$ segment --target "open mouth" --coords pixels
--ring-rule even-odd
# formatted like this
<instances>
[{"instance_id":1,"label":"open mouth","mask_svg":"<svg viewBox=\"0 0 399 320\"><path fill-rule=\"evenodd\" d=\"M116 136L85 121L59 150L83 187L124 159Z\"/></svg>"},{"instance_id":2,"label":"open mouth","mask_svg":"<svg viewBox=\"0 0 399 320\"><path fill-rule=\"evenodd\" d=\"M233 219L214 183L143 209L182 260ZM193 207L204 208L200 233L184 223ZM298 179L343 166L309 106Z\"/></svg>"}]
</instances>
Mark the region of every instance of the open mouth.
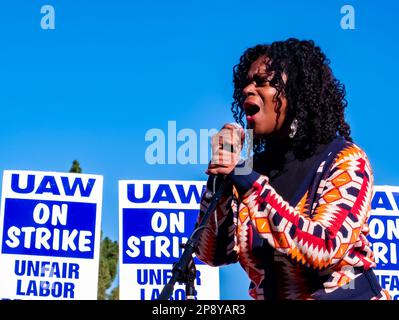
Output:
<instances>
[{"instance_id":1,"label":"open mouth","mask_svg":"<svg viewBox=\"0 0 399 320\"><path fill-rule=\"evenodd\" d=\"M246 116L252 117L253 116L257 113L259 112L260 108L257 104L250 102L245 102L244 105L244 109Z\"/></svg>"}]
</instances>

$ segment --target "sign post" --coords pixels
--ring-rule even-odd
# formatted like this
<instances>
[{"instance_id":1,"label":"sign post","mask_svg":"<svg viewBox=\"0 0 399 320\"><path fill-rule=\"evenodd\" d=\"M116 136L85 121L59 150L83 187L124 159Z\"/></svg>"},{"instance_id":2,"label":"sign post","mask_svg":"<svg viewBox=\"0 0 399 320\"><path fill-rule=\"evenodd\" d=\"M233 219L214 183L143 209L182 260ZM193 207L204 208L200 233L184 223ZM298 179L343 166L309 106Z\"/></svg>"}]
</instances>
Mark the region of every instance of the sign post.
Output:
<instances>
[{"instance_id":1,"label":"sign post","mask_svg":"<svg viewBox=\"0 0 399 320\"><path fill-rule=\"evenodd\" d=\"M199 210L200 198L205 186L205 182L185 181L154 181L136 180L134 181L119 181L119 200L120 254L120 299L139 300L154 300L158 298L164 286L172 276L172 264L177 262L182 252L181 244L187 242L188 238L194 229ZM213 268L194 258L197 271L197 276L194 284L197 292L196 300L219 300L219 268ZM171 300L185 300L185 286L176 284Z\"/></svg>"},{"instance_id":2,"label":"sign post","mask_svg":"<svg viewBox=\"0 0 399 320\"><path fill-rule=\"evenodd\" d=\"M399 266L398 262L399 244L399 187L387 186L375 186L372 204L372 210L369 222L369 226L370 232L368 237L372 244L372 248L377 266L375 269L375 273L383 289L388 290L393 300L399 300Z\"/></svg>"},{"instance_id":3,"label":"sign post","mask_svg":"<svg viewBox=\"0 0 399 320\"><path fill-rule=\"evenodd\" d=\"M28 171L4 171L3 177L0 222L0 299L60 299L64 300L97 299L98 272L103 178L97 175Z\"/></svg>"}]
</instances>

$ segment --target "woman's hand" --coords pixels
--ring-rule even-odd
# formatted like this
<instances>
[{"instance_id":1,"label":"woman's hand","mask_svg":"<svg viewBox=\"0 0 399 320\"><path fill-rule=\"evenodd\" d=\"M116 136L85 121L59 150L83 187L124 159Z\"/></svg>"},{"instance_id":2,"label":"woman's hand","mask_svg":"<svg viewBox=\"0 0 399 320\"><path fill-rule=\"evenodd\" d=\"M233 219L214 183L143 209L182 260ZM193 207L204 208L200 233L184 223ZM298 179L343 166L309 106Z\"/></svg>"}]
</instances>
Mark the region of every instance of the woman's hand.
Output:
<instances>
[{"instance_id":1,"label":"woman's hand","mask_svg":"<svg viewBox=\"0 0 399 320\"><path fill-rule=\"evenodd\" d=\"M206 174L211 175L227 175L233 170L240 159L240 155L245 138L245 133L242 127L237 124L228 123L230 124L225 124L221 130L211 138L212 156L211 160L206 171Z\"/></svg>"}]
</instances>

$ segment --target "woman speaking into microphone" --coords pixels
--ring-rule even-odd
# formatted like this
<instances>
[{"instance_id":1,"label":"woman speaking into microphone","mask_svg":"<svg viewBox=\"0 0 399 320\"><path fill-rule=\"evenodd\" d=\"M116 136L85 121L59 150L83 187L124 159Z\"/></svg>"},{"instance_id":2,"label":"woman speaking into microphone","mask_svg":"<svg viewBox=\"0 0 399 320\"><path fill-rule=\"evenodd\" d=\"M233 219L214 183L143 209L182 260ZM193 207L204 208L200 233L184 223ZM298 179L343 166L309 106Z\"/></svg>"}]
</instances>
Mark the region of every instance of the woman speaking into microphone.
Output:
<instances>
[{"instance_id":1,"label":"woman speaking into microphone","mask_svg":"<svg viewBox=\"0 0 399 320\"><path fill-rule=\"evenodd\" d=\"M202 198L199 222L218 183L216 176L224 176L232 182L231 187L225 190L216 210L203 231L196 252L197 257L211 266L219 266L239 262L250 278L249 295L255 299L340 299L389 299L388 293L381 288L373 271L375 264L372 251L366 238L373 184L373 176L369 161L364 151L351 140L349 126L343 117L346 104L344 86L334 77L325 54L311 41L302 41L293 38L266 45L258 45L245 51L234 69L234 89L232 110L235 121L253 133L253 157L244 162L239 160L244 133L238 126L227 124L212 140L212 159L207 170L209 176L207 189ZM232 145L227 150L223 145Z\"/></svg>"}]
</instances>

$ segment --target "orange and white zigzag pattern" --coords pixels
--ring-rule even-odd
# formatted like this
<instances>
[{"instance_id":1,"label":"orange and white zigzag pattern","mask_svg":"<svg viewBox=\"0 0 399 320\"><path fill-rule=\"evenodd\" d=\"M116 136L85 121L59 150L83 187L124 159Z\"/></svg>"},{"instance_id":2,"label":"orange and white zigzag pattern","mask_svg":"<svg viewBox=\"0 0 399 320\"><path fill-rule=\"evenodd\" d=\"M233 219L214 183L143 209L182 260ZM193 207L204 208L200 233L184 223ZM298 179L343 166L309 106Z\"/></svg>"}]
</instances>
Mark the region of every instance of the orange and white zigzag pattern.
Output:
<instances>
[{"instance_id":1,"label":"orange and white zigzag pattern","mask_svg":"<svg viewBox=\"0 0 399 320\"><path fill-rule=\"evenodd\" d=\"M372 170L366 154L357 146L349 142L336 156L328 175L318 186L318 203L309 203L308 191L295 207L289 205L273 188L268 182L268 178L261 175L246 194L229 206L226 202L219 206L218 215L220 219L217 223L220 228L227 221L226 217L233 216L227 229L229 237L225 246L228 250L216 250L217 244L221 242L211 229L217 228L215 222L211 223L206 233L202 236L197 254L200 259L211 265L219 265L239 261L249 276L253 284L250 293L255 299L263 299L262 287L264 279L264 271L259 265L251 252L253 230L275 250L275 261L278 265L280 284L279 298L298 299L312 298L310 286L306 285L306 269L329 279L323 283L326 293L333 291L347 284L357 276L353 270L360 268L368 269L375 266L373 255L366 237L368 231L367 220L369 216L373 182ZM225 253L226 259L221 258ZM323 162L318 171L322 169Z\"/></svg>"}]
</instances>

